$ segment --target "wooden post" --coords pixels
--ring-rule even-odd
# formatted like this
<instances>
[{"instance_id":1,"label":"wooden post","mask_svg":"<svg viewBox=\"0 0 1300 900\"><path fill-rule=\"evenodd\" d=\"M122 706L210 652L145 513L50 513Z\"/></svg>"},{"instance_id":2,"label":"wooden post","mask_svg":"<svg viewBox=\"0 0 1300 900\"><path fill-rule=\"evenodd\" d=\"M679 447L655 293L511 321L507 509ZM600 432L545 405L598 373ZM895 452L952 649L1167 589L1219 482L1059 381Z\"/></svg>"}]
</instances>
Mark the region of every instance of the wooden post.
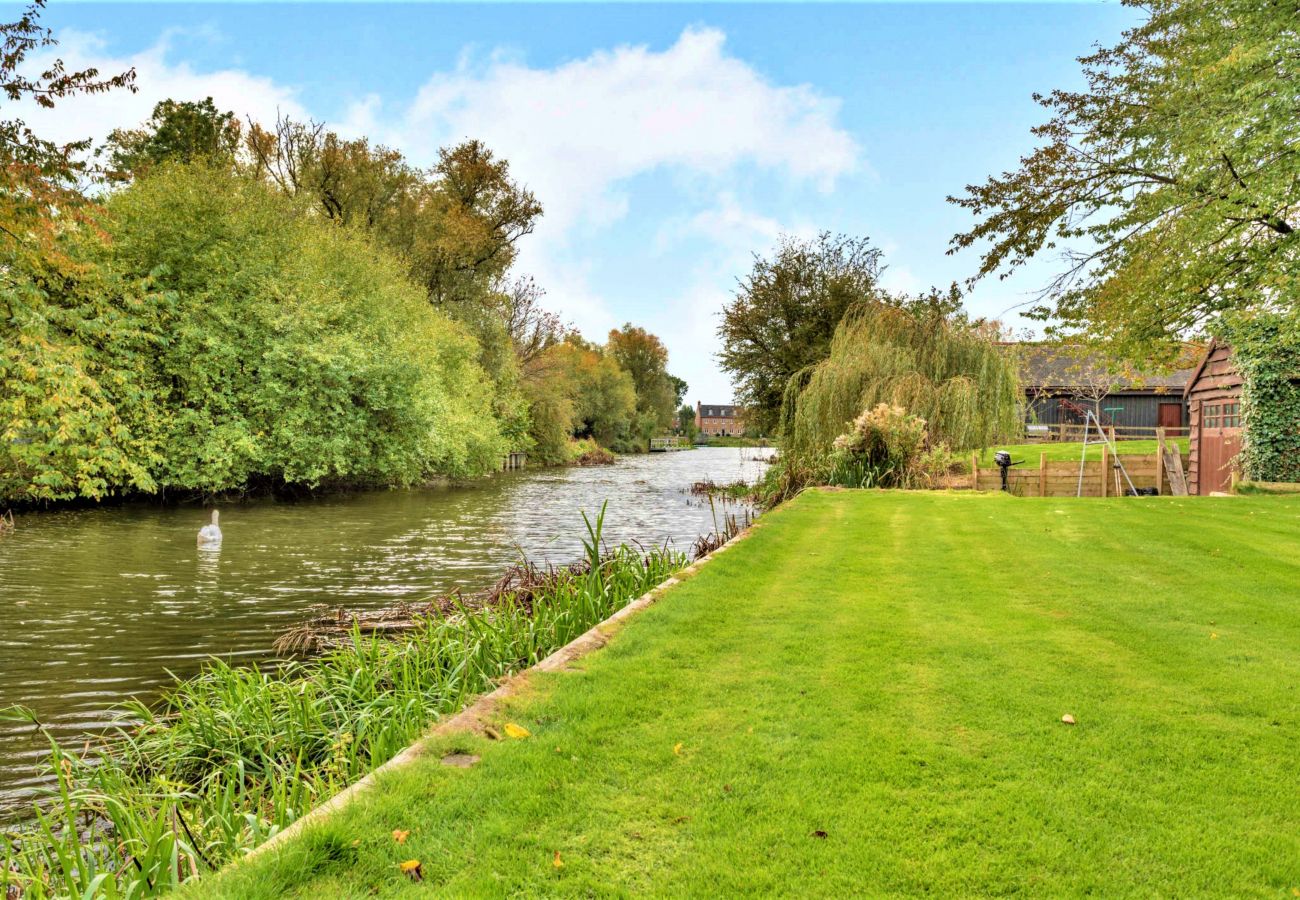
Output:
<instances>
[{"instance_id":1,"label":"wooden post","mask_svg":"<svg viewBox=\"0 0 1300 900\"><path fill-rule=\"evenodd\" d=\"M1040 456L1039 484L1040 492L1040 496L1047 497L1047 454L1043 451Z\"/></svg>"},{"instance_id":2,"label":"wooden post","mask_svg":"<svg viewBox=\"0 0 1300 900\"><path fill-rule=\"evenodd\" d=\"M1109 449L1107 445L1103 444L1101 450L1101 466L1100 489L1100 496L1104 499L1107 495L1107 483L1109 475Z\"/></svg>"},{"instance_id":3,"label":"wooden post","mask_svg":"<svg viewBox=\"0 0 1300 900\"><path fill-rule=\"evenodd\" d=\"M1163 494L1164 484L1164 471L1165 463L1164 459L1165 443L1165 431L1164 427L1157 427L1156 431L1157 449L1156 472L1156 483L1157 495Z\"/></svg>"},{"instance_id":4,"label":"wooden post","mask_svg":"<svg viewBox=\"0 0 1300 900\"><path fill-rule=\"evenodd\" d=\"M978 460L979 456L978 452L973 452L971 462L972 466L971 481L971 490L978 491L978 481L979 471Z\"/></svg>"}]
</instances>

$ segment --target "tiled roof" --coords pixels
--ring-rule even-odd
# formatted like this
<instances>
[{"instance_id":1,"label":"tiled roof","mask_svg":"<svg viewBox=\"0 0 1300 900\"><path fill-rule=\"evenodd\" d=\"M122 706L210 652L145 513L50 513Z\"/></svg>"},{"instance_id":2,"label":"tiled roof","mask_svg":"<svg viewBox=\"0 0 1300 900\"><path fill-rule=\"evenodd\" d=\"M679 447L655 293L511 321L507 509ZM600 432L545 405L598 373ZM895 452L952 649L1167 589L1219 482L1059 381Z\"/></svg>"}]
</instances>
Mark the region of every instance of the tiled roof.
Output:
<instances>
[{"instance_id":1,"label":"tiled roof","mask_svg":"<svg viewBox=\"0 0 1300 900\"><path fill-rule=\"evenodd\" d=\"M1142 371L1131 365L1110 363L1102 354L1080 345L1043 342L1033 343L1005 343L1008 351L1018 354L1022 384L1027 389L1064 388L1082 385L1097 385L1113 379L1112 391L1135 390L1158 390L1181 392L1188 382L1192 371L1203 348L1190 346L1186 365L1172 371Z\"/></svg>"}]
</instances>

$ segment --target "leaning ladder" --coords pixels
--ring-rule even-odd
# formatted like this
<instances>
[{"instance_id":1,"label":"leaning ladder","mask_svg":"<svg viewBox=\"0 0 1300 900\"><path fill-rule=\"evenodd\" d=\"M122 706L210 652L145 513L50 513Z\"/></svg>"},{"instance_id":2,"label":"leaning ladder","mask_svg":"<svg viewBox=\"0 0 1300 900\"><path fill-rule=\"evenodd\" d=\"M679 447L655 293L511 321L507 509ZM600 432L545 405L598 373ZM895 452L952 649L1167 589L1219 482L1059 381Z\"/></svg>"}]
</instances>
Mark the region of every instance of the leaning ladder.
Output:
<instances>
[{"instance_id":1,"label":"leaning ladder","mask_svg":"<svg viewBox=\"0 0 1300 900\"><path fill-rule=\"evenodd\" d=\"M1136 495L1136 489L1122 461L1114 443L1109 437L1094 413L1090 410L1085 410L1085 428L1082 451L1077 483L1076 497L1082 497L1087 451L1090 444L1104 444L1108 449L1114 466L1119 469L1128 484L1130 495ZM1095 441L1090 437L1094 424L1097 435Z\"/></svg>"}]
</instances>

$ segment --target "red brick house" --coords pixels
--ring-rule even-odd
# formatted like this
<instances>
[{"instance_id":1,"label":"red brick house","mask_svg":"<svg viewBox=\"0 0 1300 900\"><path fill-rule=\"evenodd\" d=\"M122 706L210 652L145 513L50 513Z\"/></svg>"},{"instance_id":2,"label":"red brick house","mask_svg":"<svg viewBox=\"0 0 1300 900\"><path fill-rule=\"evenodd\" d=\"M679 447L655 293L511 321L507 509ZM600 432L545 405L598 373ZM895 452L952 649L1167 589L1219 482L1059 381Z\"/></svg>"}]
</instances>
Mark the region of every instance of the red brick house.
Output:
<instances>
[{"instance_id":1,"label":"red brick house","mask_svg":"<svg viewBox=\"0 0 1300 900\"><path fill-rule=\"evenodd\" d=\"M711 436L740 436L743 432L743 426L738 409L734 405L712 404L703 404L697 401L695 424L700 433Z\"/></svg>"}]
</instances>

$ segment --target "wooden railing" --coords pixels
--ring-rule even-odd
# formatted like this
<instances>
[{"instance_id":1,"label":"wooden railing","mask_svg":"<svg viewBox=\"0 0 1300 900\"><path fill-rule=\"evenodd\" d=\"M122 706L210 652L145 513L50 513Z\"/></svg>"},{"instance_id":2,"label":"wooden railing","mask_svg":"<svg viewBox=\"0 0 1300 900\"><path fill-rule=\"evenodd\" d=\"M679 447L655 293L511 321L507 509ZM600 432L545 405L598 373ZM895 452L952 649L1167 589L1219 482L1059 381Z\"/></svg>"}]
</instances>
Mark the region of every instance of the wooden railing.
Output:
<instances>
[{"instance_id":1,"label":"wooden railing","mask_svg":"<svg viewBox=\"0 0 1300 900\"><path fill-rule=\"evenodd\" d=\"M1075 442L1083 440L1085 428L1083 424L1065 423L1046 425L1026 425L1024 437L1026 443L1043 442ZM1187 437L1191 432L1187 426L1172 427L1128 426L1105 426L1106 434L1114 441L1147 440L1156 440L1162 431L1167 438ZM1096 438L1096 426L1093 426L1091 437Z\"/></svg>"}]
</instances>

